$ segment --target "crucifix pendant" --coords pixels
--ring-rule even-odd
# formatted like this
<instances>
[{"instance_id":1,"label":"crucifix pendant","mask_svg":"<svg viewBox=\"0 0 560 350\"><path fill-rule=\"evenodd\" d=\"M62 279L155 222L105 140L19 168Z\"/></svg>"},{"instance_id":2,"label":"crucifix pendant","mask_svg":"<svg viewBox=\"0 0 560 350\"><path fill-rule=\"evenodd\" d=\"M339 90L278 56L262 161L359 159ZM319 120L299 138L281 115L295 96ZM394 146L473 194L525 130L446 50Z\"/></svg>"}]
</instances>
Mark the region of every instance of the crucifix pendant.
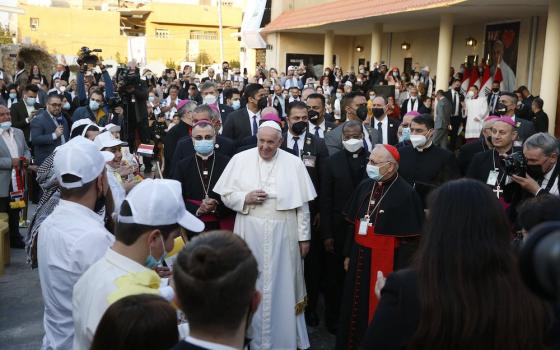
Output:
<instances>
[{"instance_id":1,"label":"crucifix pendant","mask_svg":"<svg viewBox=\"0 0 560 350\"><path fill-rule=\"evenodd\" d=\"M500 185L499 185L492 191L495 192L498 199L500 198L501 193L505 192L502 190L501 189Z\"/></svg>"},{"instance_id":2,"label":"crucifix pendant","mask_svg":"<svg viewBox=\"0 0 560 350\"><path fill-rule=\"evenodd\" d=\"M208 171L206 170L204 170L203 173L204 176L208 176Z\"/></svg>"}]
</instances>

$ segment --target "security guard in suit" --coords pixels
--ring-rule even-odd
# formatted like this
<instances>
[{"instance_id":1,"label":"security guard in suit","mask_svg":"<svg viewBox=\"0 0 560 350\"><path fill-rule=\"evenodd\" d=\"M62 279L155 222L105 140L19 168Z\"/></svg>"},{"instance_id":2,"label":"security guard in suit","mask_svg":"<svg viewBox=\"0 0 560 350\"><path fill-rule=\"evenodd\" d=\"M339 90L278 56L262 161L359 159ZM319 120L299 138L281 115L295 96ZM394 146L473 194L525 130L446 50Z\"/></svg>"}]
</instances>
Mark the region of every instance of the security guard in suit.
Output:
<instances>
[{"instance_id":1,"label":"security guard in suit","mask_svg":"<svg viewBox=\"0 0 560 350\"><path fill-rule=\"evenodd\" d=\"M307 169L317 193L321 193L319 189L321 169L328 155L328 151L322 139L316 137L308 131L308 111L306 103L296 101L289 104L287 114L288 130L284 135L283 148L291 150L294 154L299 155ZM319 196L314 201L310 202L310 208L312 224L311 245L309 254L305 257L305 280L307 289L308 305L306 309L306 320L308 325L312 327L318 325L319 321L315 311L320 288L322 273L321 263L323 252L323 246L319 229L320 225L319 206Z\"/></svg>"}]
</instances>

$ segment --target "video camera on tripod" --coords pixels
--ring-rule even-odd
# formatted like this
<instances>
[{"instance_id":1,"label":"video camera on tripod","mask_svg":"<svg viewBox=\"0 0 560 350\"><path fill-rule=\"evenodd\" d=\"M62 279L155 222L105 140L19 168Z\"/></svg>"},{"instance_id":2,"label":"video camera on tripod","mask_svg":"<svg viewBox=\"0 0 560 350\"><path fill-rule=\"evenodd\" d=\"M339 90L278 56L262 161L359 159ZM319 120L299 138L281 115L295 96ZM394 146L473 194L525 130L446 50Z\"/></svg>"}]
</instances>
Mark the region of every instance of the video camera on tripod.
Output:
<instances>
[{"instance_id":1,"label":"video camera on tripod","mask_svg":"<svg viewBox=\"0 0 560 350\"><path fill-rule=\"evenodd\" d=\"M85 64L93 66L97 65L97 64L99 60L98 56L92 53L98 53L102 52L102 49L88 49L90 48L83 46L78 53L78 57L77 61L78 65L83 66L81 65Z\"/></svg>"}]
</instances>

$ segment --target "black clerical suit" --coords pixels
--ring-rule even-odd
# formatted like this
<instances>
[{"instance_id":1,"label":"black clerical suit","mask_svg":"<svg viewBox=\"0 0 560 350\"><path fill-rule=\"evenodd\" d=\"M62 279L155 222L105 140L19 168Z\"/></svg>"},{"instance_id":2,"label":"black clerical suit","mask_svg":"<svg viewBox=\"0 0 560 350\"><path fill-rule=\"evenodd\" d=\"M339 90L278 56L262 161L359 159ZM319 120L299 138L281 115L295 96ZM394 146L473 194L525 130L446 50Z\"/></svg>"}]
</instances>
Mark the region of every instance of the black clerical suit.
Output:
<instances>
[{"instance_id":1,"label":"black clerical suit","mask_svg":"<svg viewBox=\"0 0 560 350\"><path fill-rule=\"evenodd\" d=\"M195 216L200 205L194 201L201 201L206 197L205 188L208 192L208 197L218 201L218 205L213 219L222 220L229 216L233 222L234 212L225 206L221 200L220 196L212 191L217 181L222 174L230 159L230 158L222 154L216 152L205 160L196 154L192 154L181 160L177 163L172 174L172 178L180 182L182 187L182 195L185 202L186 209ZM205 231L221 229L219 221L209 220L204 216L201 217L205 224ZM205 182L203 187L201 180ZM194 234L190 231L189 234Z\"/></svg>"},{"instance_id":2,"label":"black clerical suit","mask_svg":"<svg viewBox=\"0 0 560 350\"><path fill-rule=\"evenodd\" d=\"M426 199L429 193L443 183L458 178L460 175L456 159L452 152L433 145L432 145L420 151L411 146L404 147L399 149L401 158L398 173L418 192L426 208Z\"/></svg>"},{"instance_id":3,"label":"black clerical suit","mask_svg":"<svg viewBox=\"0 0 560 350\"><path fill-rule=\"evenodd\" d=\"M547 114L543 111L542 110L538 112L533 114L533 116L532 120L534 125L535 131L536 132L548 132L549 119Z\"/></svg>"},{"instance_id":4,"label":"black clerical suit","mask_svg":"<svg viewBox=\"0 0 560 350\"><path fill-rule=\"evenodd\" d=\"M467 143L461 147L457 156L458 164L461 174L461 175L465 176L471 162L474 156L479 153L490 149L485 140L484 137L480 137L476 142Z\"/></svg>"},{"instance_id":5,"label":"black clerical suit","mask_svg":"<svg viewBox=\"0 0 560 350\"><path fill-rule=\"evenodd\" d=\"M458 132L463 121L462 114L462 108L461 104L464 100L464 96L459 91L451 90L451 89L445 92L444 91L444 96L450 101L451 105L451 111L450 124L452 129L449 135L450 136L449 147L452 151L456 149L457 145Z\"/></svg>"},{"instance_id":6,"label":"black clerical suit","mask_svg":"<svg viewBox=\"0 0 560 350\"><path fill-rule=\"evenodd\" d=\"M323 243L320 233L320 227L315 224L315 218L320 212L319 208L320 198L320 187L322 171L325 162L329 155L323 140L305 131L300 137L304 140L303 149L300 150L300 157L304 163L318 195L314 200L309 203L310 214L312 226L310 248L309 254L305 258L305 265L304 274L307 292L307 305L306 312L311 313L315 312L317 302L319 293L322 271L321 259L323 248ZM283 137L282 149L288 149L287 142L289 136L286 132ZM292 154L296 153L292 147Z\"/></svg>"},{"instance_id":7,"label":"black clerical suit","mask_svg":"<svg viewBox=\"0 0 560 350\"><path fill-rule=\"evenodd\" d=\"M348 222L347 241L345 255L351 257L345 283L341 307L341 316L336 343L336 350L361 348L362 338L373 316L377 300L371 292L377 278L378 262L371 258L380 258L383 263L392 265L389 270L385 264L385 275L408 266L416 249L424 217L423 205L415 190L400 176L396 175L383 184L370 179L364 180L355 190L344 212ZM367 227L367 234L361 235L357 229L362 219ZM385 250L378 245L370 245L372 240L384 247L386 243L391 247Z\"/></svg>"},{"instance_id":8,"label":"black clerical suit","mask_svg":"<svg viewBox=\"0 0 560 350\"><path fill-rule=\"evenodd\" d=\"M186 136L178 140L177 145L175 149L171 163L170 174L173 174L175 166L183 159L196 153L191 136ZM232 141L226 137L217 134L214 148L216 152L226 156L230 159L235 153L235 147Z\"/></svg>"},{"instance_id":9,"label":"black clerical suit","mask_svg":"<svg viewBox=\"0 0 560 350\"><path fill-rule=\"evenodd\" d=\"M320 204L322 240L334 239L334 253L325 252L324 267L324 289L326 321L327 330L333 332L337 329L340 311L340 306L344 283L345 272L343 268L344 256L343 252L345 243L345 236L347 225L343 212L347 203L356 187L366 176L366 166L368 162L369 152L361 148L358 152L352 153L345 150L340 151L331 156L326 160L321 179L321 199Z\"/></svg>"},{"instance_id":10,"label":"black clerical suit","mask_svg":"<svg viewBox=\"0 0 560 350\"><path fill-rule=\"evenodd\" d=\"M180 120L180 122L168 131L164 138L164 149L165 163L164 176L168 178L171 174L173 156L174 154L179 140L190 135L191 126L184 122L185 121Z\"/></svg>"}]
</instances>

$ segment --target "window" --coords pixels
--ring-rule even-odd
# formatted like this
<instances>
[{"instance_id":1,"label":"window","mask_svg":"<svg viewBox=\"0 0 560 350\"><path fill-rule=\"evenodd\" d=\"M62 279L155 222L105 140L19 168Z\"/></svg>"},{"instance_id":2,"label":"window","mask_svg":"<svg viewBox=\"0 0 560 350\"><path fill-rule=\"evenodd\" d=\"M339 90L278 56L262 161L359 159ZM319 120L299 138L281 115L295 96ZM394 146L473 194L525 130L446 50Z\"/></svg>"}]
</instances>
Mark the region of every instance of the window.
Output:
<instances>
[{"instance_id":1,"label":"window","mask_svg":"<svg viewBox=\"0 0 560 350\"><path fill-rule=\"evenodd\" d=\"M156 38L163 39L168 39L169 37L169 31L166 29L157 29L156 28L155 33Z\"/></svg>"},{"instance_id":2,"label":"window","mask_svg":"<svg viewBox=\"0 0 560 350\"><path fill-rule=\"evenodd\" d=\"M217 31L191 31L190 34L190 39L193 40L218 40L218 35Z\"/></svg>"},{"instance_id":3,"label":"window","mask_svg":"<svg viewBox=\"0 0 560 350\"><path fill-rule=\"evenodd\" d=\"M38 30L39 26L39 18L32 17L31 19L30 17L30 27L32 31L34 31Z\"/></svg>"}]
</instances>

